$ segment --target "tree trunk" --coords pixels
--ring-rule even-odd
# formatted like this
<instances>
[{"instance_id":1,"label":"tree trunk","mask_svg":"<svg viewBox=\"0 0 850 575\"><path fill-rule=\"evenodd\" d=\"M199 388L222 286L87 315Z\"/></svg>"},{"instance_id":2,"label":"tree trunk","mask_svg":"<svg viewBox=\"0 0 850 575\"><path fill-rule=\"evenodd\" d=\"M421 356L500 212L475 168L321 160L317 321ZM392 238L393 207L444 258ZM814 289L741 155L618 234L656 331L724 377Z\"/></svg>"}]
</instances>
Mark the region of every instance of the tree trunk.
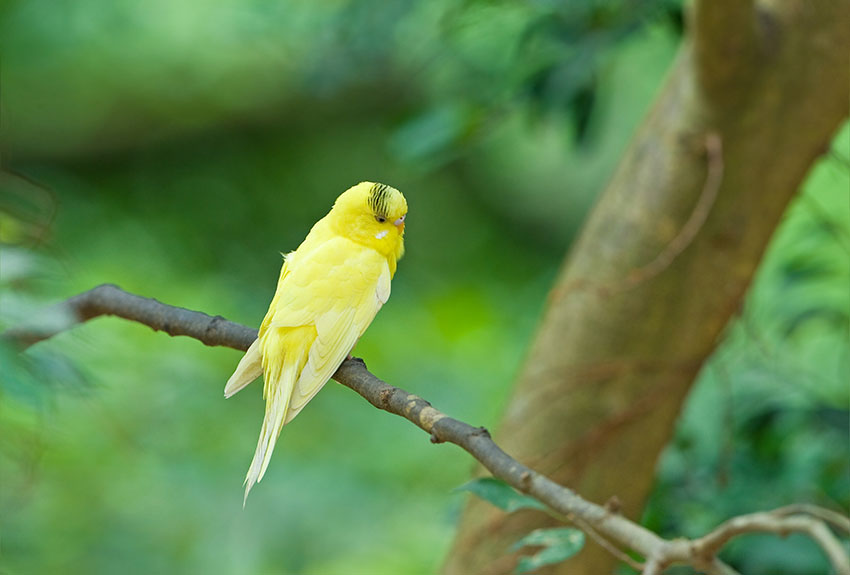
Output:
<instances>
[{"instance_id":1,"label":"tree trunk","mask_svg":"<svg viewBox=\"0 0 850 575\"><path fill-rule=\"evenodd\" d=\"M704 361L715 347L723 329L740 304L775 227L813 162L828 149L832 135L848 112L850 77L850 2L843 0L779 0L757 3L740 0L702 0L693 7L690 30L664 88L591 215L551 293L549 305L496 438L509 454L598 503L616 495L626 516L638 518L652 482L657 457L669 439L683 401ZM552 524L552 520L537 512L504 513L486 503L472 500L464 511L456 540L444 569L448 575L512 573L517 557L508 553L510 545L532 529ZM578 557L544 572L595 575L613 572L614 559L600 547L591 543Z\"/></svg>"}]
</instances>

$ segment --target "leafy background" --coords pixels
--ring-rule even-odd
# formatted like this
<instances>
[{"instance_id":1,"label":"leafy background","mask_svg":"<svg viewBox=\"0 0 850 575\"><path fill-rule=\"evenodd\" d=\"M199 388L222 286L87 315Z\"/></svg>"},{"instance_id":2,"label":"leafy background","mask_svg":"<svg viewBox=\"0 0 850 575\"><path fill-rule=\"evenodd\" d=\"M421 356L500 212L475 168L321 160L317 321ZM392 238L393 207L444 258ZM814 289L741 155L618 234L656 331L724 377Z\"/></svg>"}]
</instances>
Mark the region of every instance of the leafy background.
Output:
<instances>
[{"instance_id":1,"label":"leafy background","mask_svg":"<svg viewBox=\"0 0 850 575\"><path fill-rule=\"evenodd\" d=\"M563 255L660 85L681 39L681 8L677 2L426 2L114 1L10 1L0 4L0 136L0 329L26 319L44 305L107 281L163 301L256 325L272 295L282 252L293 249L341 191L360 180L386 181L402 189L409 199L408 252L393 285L393 297L356 349L373 371L468 422L495 428ZM22 357L0 348L0 572L11 575L45 573L279 573L327 575L427 574L438 570L463 500L453 489L468 479L472 460L456 448L430 445L426 436L401 420L377 412L350 391L331 383L283 434L274 462L243 512L240 485L256 442L263 407L256 385L225 402L221 392L240 355L113 319L99 319L37 346ZM850 211L848 205L850 130L846 124L811 174L774 239L743 308L703 373L659 466L658 480L644 522L666 535L695 535L740 512L806 500L846 511L850 503L847 436L850 370ZM822 557L805 539L750 538L727 557L749 573L826 573Z\"/></svg>"}]
</instances>

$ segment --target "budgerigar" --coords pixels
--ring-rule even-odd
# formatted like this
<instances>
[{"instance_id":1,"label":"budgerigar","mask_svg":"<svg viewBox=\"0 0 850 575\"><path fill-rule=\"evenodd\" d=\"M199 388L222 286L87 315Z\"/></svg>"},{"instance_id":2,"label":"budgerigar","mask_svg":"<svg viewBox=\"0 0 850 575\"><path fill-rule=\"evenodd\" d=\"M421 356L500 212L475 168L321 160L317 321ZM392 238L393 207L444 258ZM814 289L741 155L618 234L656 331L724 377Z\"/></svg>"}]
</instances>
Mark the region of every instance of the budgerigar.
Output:
<instances>
[{"instance_id":1,"label":"budgerigar","mask_svg":"<svg viewBox=\"0 0 850 575\"><path fill-rule=\"evenodd\" d=\"M391 186L363 181L341 194L328 214L316 223L298 249L286 255L273 299L255 340L241 360L225 387L225 397L231 396L262 375L264 379L265 416L255 453L245 480L245 501L252 487L264 476L281 429L294 418L334 374L390 295L390 285L399 259L405 250L403 241L407 203L403 195Z\"/></svg>"}]
</instances>

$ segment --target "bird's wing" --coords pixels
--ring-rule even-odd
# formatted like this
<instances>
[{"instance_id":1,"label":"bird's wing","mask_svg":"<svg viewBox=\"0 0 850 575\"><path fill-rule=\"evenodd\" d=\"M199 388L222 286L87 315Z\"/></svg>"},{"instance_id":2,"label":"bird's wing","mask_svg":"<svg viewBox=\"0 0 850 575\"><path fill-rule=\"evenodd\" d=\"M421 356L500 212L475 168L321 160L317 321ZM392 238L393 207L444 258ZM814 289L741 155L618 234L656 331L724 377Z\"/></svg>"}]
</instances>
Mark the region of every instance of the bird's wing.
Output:
<instances>
[{"instance_id":1,"label":"bird's wing","mask_svg":"<svg viewBox=\"0 0 850 575\"><path fill-rule=\"evenodd\" d=\"M269 327L277 310L280 309L280 301L281 297L287 290L289 282L290 272L289 259L293 254L284 255L284 262L282 266L275 292L266 314L259 329L258 337L261 337Z\"/></svg>"},{"instance_id":2,"label":"bird's wing","mask_svg":"<svg viewBox=\"0 0 850 575\"><path fill-rule=\"evenodd\" d=\"M315 321L317 336L311 347L307 361L293 390L284 424L289 423L318 392L332 376L354 347L390 294L390 270L386 261L371 250L365 250L347 264L337 268L330 274L332 282L337 285L332 303L325 312L317 315Z\"/></svg>"}]
</instances>

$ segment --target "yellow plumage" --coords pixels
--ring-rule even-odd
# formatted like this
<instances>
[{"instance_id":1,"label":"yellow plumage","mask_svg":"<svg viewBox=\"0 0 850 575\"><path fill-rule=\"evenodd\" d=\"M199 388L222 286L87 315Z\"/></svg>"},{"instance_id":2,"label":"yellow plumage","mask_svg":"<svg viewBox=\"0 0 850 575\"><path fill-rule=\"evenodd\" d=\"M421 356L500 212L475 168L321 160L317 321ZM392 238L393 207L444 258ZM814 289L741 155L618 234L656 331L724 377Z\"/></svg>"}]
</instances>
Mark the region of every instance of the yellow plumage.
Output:
<instances>
[{"instance_id":1,"label":"yellow plumage","mask_svg":"<svg viewBox=\"0 0 850 575\"><path fill-rule=\"evenodd\" d=\"M404 221L407 211L407 201L397 189L381 184L362 182L340 195L330 212L315 225L297 250L286 255L274 297L259 330L259 337L249 348L225 386L225 397L230 397L262 374L264 378L265 415L255 454L246 477L246 499L253 485L261 480L267 468L281 428L293 419L334 374L390 295L390 281L395 272L397 261L403 254Z\"/></svg>"}]
</instances>

